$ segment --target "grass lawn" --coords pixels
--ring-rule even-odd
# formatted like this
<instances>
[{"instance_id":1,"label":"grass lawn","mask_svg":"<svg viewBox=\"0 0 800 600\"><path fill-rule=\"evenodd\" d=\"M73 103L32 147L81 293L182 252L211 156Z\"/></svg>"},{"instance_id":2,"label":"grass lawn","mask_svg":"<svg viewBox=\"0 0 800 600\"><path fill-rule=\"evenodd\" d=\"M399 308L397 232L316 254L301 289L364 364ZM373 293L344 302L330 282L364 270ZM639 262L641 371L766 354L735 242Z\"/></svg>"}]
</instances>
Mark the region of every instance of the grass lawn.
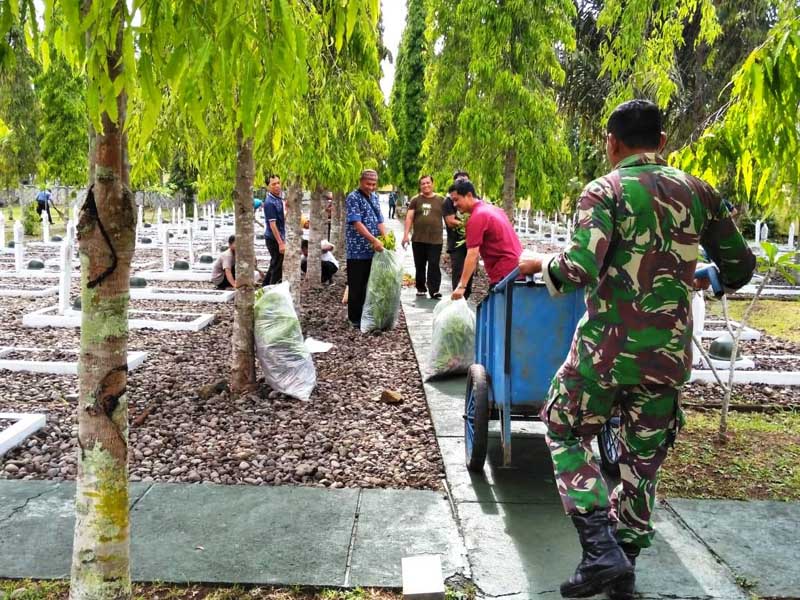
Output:
<instances>
[{"instance_id":1,"label":"grass lawn","mask_svg":"<svg viewBox=\"0 0 800 600\"><path fill-rule=\"evenodd\" d=\"M800 500L800 413L790 412L773 414L729 413L729 439L724 445L717 441L719 411L703 412L687 412L687 424L680 434L675 449L671 451L664 465L658 491L662 497L746 499L759 500Z\"/></svg>"},{"instance_id":2,"label":"grass lawn","mask_svg":"<svg viewBox=\"0 0 800 600\"><path fill-rule=\"evenodd\" d=\"M291 588L256 587L221 587L200 585L134 584L133 600L399 600L403 594L391 591L376 589L334 590L318 590L295 587ZM0 600L67 600L69 587L68 582L0 580ZM459 597L448 594L452 598Z\"/></svg>"},{"instance_id":3,"label":"grass lawn","mask_svg":"<svg viewBox=\"0 0 800 600\"><path fill-rule=\"evenodd\" d=\"M767 332L773 336L794 342L800 343L800 304L796 301L786 301L767 299L760 299L751 313L747 324L756 329ZM730 316L733 320L740 320L751 300L728 300ZM707 301L706 306L709 316L722 317L722 306L720 301Z\"/></svg>"}]
</instances>

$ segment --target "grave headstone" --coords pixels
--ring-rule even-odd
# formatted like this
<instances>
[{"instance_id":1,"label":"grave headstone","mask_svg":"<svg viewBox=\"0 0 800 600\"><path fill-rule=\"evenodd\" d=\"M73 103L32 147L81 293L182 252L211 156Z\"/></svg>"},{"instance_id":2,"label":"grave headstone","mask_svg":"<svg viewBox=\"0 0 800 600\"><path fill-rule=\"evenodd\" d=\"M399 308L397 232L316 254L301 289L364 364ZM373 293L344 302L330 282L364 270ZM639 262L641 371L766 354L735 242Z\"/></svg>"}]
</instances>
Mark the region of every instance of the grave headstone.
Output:
<instances>
[{"instance_id":1,"label":"grave headstone","mask_svg":"<svg viewBox=\"0 0 800 600\"><path fill-rule=\"evenodd\" d=\"M173 207L171 209L171 222L173 225L177 223L176 214L176 209L177 208Z\"/></svg>"},{"instance_id":2,"label":"grave headstone","mask_svg":"<svg viewBox=\"0 0 800 600\"><path fill-rule=\"evenodd\" d=\"M759 244L761 240L761 224L762 224L761 220L757 220L755 226L755 244Z\"/></svg>"},{"instance_id":3,"label":"grave headstone","mask_svg":"<svg viewBox=\"0 0 800 600\"><path fill-rule=\"evenodd\" d=\"M790 224L788 235L788 246L793 249L794 248L795 228L795 224L794 222Z\"/></svg>"},{"instance_id":4,"label":"grave headstone","mask_svg":"<svg viewBox=\"0 0 800 600\"><path fill-rule=\"evenodd\" d=\"M59 299L58 304L59 310L59 314L63 315L69 307L70 299L71 271L72 267L71 250L71 241L69 237L63 243L60 249L60 268L61 268L59 280Z\"/></svg>"},{"instance_id":5,"label":"grave headstone","mask_svg":"<svg viewBox=\"0 0 800 600\"><path fill-rule=\"evenodd\" d=\"M143 227L144 220L143 213L143 205L139 205L137 211L137 234L140 234Z\"/></svg>"},{"instance_id":6,"label":"grave headstone","mask_svg":"<svg viewBox=\"0 0 800 600\"><path fill-rule=\"evenodd\" d=\"M218 251L217 249L216 232L216 227L212 220L210 229L211 237L211 254L215 257Z\"/></svg>"},{"instance_id":7,"label":"grave headstone","mask_svg":"<svg viewBox=\"0 0 800 600\"><path fill-rule=\"evenodd\" d=\"M162 216L162 209L159 205L157 208L156 215L156 221L157 227L160 233L163 225Z\"/></svg>"},{"instance_id":8,"label":"grave headstone","mask_svg":"<svg viewBox=\"0 0 800 600\"><path fill-rule=\"evenodd\" d=\"M21 222L17 220L14 225L13 231L14 239L15 267L15 271L20 272L24 269L24 228Z\"/></svg>"},{"instance_id":9,"label":"grave headstone","mask_svg":"<svg viewBox=\"0 0 800 600\"><path fill-rule=\"evenodd\" d=\"M188 227L187 231L188 235L189 257L189 264L193 266L195 261L194 259L193 236L193 231L192 227Z\"/></svg>"},{"instance_id":10,"label":"grave headstone","mask_svg":"<svg viewBox=\"0 0 800 600\"><path fill-rule=\"evenodd\" d=\"M46 218L46 213L43 211L42 216L41 225L42 241L46 243L50 241L50 225L49 218Z\"/></svg>"},{"instance_id":11,"label":"grave headstone","mask_svg":"<svg viewBox=\"0 0 800 600\"><path fill-rule=\"evenodd\" d=\"M2 211L0 211L0 249L5 248L6 244L5 233L5 223L6 219Z\"/></svg>"},{"instance_id":12,"label":"grave headstone","mask_svg":"<svg viewBox=\"0 0 800 600\"><path fill-rule=\"evenodd\" d=\"M760 236L760 242L764 242L768 241L769 237L769 229L768 224L764 223L761 225Z\"/></svg>"},{"instance_id":13,"label":"grave headstone","mask_svg":"<svg viewBox=\"0 0 800 600\"><path fill-rule=\"evenodd\" d=\"M169 235L166 227L162 229L162 237L161 241L162 245L162 270L166 273L169 269L169 243L168 245Z\"/></svg>"}]
</instances>

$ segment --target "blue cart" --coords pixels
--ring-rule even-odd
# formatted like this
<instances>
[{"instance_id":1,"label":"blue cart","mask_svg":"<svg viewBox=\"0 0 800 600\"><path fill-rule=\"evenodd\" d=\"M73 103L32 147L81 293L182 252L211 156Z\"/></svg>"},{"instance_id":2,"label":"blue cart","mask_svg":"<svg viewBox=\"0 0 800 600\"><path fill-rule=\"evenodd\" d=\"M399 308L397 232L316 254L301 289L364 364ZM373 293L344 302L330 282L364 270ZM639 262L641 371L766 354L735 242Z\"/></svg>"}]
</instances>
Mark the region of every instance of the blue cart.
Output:
<instances>
[{"instance_id":1,"label":"blue cart","mask_svg":"<svg viewBox=\"0 0 800 600\"><path fill-rule=\"evenodd\" d=\"M547 395L551 380L567 356L576 326L585 311L585 305L581 291L558 298L551 298L544 284L540 282L518 280L520 274L517 268L493 288L478 307L476 325L476 360L468 371L464 418L466 463L470 471L482 471L485 462L488 443L488 421L500 420L503 465L508 466L511 461L511 420L536 420ZM601 434L601 457L605 466L608 452L616 453L616 439L608 440ZM614 455L608 461L616 462Z\"/></svg>"}]
</instances>

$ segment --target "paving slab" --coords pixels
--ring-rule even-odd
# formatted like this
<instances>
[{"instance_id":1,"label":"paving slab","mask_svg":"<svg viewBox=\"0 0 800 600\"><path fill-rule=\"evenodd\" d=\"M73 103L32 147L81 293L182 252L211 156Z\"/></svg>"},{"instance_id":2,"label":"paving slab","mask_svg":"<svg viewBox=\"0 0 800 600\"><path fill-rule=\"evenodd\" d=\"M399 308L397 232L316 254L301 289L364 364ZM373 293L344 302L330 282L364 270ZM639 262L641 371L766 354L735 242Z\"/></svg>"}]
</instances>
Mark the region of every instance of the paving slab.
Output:
<instances>
[{"instance_id":1,"label":"paving slab","mask_svg":"<svg viewBox=\"0 0 800 600\"><path fill-rule=\"evenodd\" d=\"M463 438L439 438L439 443L443 457L449 490L455 502L496 502L537 504L546 503L561 505L555 486L551 460L543 439L514 439L515 456L510 467L502 467L502 452L498 438L490 438L489 443L487 461L482 473L472 473L465 468L465 455Z\"/></svg>"},{"instance_id":2,"label":"paving slab","mask_svg":"<svg viewBox=\"0 0 800 600\"><path fill-rule=\"evenodd\" d=\"M445 579L456 574L464 575L467 569L466 552L446 495L440 492L417 490L391 490L363 489L359 510L359 514L352 554L350 585L369 587L400 587L402 583L401 561L404 557L435 554L440 556Z\"/></svg>"},{"instance_id":3,"label":"paving slab","mask_svg":"<svg viewBox=\"0 0 800 600\"><path fill-rule=\"evenodd\" d=\"M681 499L672 499L668 502L687 526L706 543L714 553L727 564L742 582L746 582L758 596L773 598L800 598L800 531L797 525L800 521L800 504L769 501L689 500Z\"/></svg>"},{"instance_id":4,"label":"paving slab","mask_svg":"<svg viewBox=\"0 0 800 600\"><path fill-rule=\"evenodd\" d=\"M551 504L532 505L478 502L459 504L459 514L469 554L474 583L487 597L560 599L559 586L572 572L580 557L581 551L575 531L559 505ZM705 563L696 563L703 554L702 548L689 553L683 542L685 535L677 534L675 542L663 536L657 536L654 546L642 552L637 569L637 584L638 598L669 599L744 600L747 596L740 591L724 568L709 558ZM657 513L657 528L676 528L669 515Z\"/></svg>"},{"instance_id":5,"label":"paving slab","mask_svg":"<svg viewBox=\"0 0 800 600\"><path fill-rule=\"evenodd\" d=\"M70 572L74 522L74 504L75 482L61 482L0 480L0 578L21 578L54 579L68 578ZM133 506L149 489L149 484L135 483L130 486L130 501Z\"/></svg>"},{"instance_id":6,"label":"paving slab","mask_svg":"<svg viewBox=\"0 0 800 600\"><path fill-rule=\"evenodd\" d=\"M156 486L136 505L132 520L134 526L132 536L133 578L142 581L202 582L344 586L349 544L357 507L358 489L333 490L292 486L268 487L162 484Z\"/></svg>"}]
</instances>

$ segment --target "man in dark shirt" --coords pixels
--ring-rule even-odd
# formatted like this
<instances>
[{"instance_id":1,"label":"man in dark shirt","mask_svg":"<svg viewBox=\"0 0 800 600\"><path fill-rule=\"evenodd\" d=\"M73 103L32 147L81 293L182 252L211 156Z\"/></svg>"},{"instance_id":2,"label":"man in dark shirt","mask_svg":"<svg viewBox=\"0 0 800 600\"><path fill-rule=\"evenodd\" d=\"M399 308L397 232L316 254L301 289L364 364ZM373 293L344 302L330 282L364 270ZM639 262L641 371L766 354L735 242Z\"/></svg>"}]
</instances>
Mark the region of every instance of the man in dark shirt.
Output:
<instances>
[{"instance_id":1,"label":"man in dark shirt","mask_svg":"<svg viewBox=\"0 0 800 600\"><path fill-rule=\"evenodd\" d=\"M282 271L285 252L285 218L283 200L281 196L281 181L278 175L273 174L268 177L268 187L269 191L263 205L266 226L265 237L266 245L270 255L270 265L264 281L264 285L272 285L282 282Z\"/></svg>"},{"instance_id":2,"label":"man in dark shirt","mask_svg":"<svg viewBox=\"0 0 800 600\"><path fill-rule=\"evenodd\" d=\"M443 213L447 234L447 252L450 256L451 266L451 281L454 291L459 284L467 254L467 249L465 241L465 234L464 221L458 216L458 212L449 193L443 204ZM469 173L459 170L454 175L453 179L454 183L464 180L469 182ZM464 298L469 298L472 292L473 279L471 275L464 291Z\"/></svg>"}]
</instances>

